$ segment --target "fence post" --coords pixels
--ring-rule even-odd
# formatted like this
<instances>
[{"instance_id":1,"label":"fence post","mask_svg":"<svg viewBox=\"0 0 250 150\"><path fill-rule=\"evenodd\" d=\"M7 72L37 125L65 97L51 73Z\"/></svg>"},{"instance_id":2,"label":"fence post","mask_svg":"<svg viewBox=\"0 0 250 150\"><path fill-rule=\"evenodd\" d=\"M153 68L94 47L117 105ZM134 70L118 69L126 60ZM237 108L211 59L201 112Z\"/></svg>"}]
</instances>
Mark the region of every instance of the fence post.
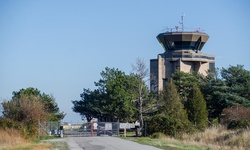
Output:
<instances>
[{"instance_id":1,"label":"fence post","mask_svg":"<svg viewBox=\"0 0 250 150\"><path fill-rule=\"evenodd\" d=\"M58 125L57 129L58 127L57 131L57 135L60 136L59 132L60 134L60 121L58 121L57 127Z\"/></svg>"},{"instance_id":2,"label":"fence post","mask_svg":"<svg viewBox=\"0 0 250 150\"><path fill-rule=\"evenodd\" d=\"M119 137L119 133L120 127L119 119L118 118L117 125L117 137Z\"/></svg>"},{"instance_id":3,"label":"fence post","mask_svg":"<svg viewBox=\"0 0 250 150\"><path fill-rule=\"evenodd\" d=\"M40 119L38 119L38 139L40 139Z\"/></svg>"},{"instance_id":4,"label":"fence post","mask_svg":"<svg viewBox=\"0 0 250 150\"><path fill-rule=\"evenodd\" d=\"M126 137L126 125L125 123L124 132L124 137Z\"/></svg>"},{"instance_id":5,"label":"fence post","mask_svg":"<svg viewBox=\"0 0 250 150\"><path fill-rule=\"evenodd\" d=\"M91 136L94 136L94 129L93 122L91 122Z\"/></svg>"},{"instance_id":6,"label":"fence post","mask_svg":"<svg viewBox=\"0 0 250 150\"><path fill-rule=\"evenodd\" d=\"M63 138L63 132L64 130L62 125L60 125L60 137Z\"/></svg>"}]
</instances>

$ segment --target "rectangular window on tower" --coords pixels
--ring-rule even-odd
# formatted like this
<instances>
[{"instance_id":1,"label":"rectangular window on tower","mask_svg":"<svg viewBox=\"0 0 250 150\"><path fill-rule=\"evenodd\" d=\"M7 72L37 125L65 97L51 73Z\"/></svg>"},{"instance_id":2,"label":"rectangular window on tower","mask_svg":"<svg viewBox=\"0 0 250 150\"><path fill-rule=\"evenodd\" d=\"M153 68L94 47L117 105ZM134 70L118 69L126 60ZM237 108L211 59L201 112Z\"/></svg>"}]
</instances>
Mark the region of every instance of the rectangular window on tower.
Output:
<instances>
[{"instance_id":1,"label":"rectangular window on tower","mask_svg":"<svg viewBox=\"0 0 250 150\"><path fill-rule=\"evenodd\" d=\"M209 70L213 70L214 72L215 68L215 63L209 63Z\"/></svg>"}]
</instances>

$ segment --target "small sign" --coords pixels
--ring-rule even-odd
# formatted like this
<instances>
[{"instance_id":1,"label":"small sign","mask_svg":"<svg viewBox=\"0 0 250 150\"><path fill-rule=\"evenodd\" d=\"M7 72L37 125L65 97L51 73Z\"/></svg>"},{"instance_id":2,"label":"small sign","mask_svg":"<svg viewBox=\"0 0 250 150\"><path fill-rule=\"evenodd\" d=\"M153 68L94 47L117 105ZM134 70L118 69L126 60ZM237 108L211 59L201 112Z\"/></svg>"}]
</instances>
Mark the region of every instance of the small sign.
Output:
<instances>
[{"instance_id":1,"label":"small sign","mask_svg":"<svg viewBox=\"0 0 250 150\"><path fill-rule=\"evenodd\" d=\"M128 129L132 128L130 126L130 123L120 123L120 129L124 129L124 128Z\"/></svg>"},{"instance_id":2,"label":"small sign","mask_svg":"<svg viewBox=\"0 0 250 150\"><path fill-rule=\"evenodd\" d=\"M105 130L112 130L112 123L105 123Z\"/></svg>"},{"instance_id":3,"label":"small sign","mask_svg":"<svg viewBox=\"0 0 250 150\"><path fill-rule=\"evenodd\" d=\"M130 128L135 128L135 124L133 123L131 123L130 126Z\"/></svg>"},{"instance_id":4,"label":"small sign","mask_svg":"<svg viewBox=\"0 0 250 150\"><path fill-rule=\"evenodd\" d=\"M93 124L94 130L98 130L97 129L98 124L96 123Z\"/></svg>"}]
</instances>

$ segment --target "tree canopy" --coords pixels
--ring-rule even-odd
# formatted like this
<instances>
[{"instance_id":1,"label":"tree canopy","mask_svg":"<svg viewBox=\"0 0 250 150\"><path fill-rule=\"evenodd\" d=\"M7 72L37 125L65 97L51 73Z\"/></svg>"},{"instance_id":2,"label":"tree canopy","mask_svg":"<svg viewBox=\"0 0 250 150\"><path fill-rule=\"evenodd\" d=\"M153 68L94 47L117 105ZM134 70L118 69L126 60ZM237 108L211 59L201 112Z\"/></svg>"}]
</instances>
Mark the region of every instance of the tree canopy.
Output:
<instances>
[{"instance_id":1,"label":"tree canopy","mask_svg":"<svg viewBox=\"0 0 250 150\"><path fill-rule=\"evenodd\" d=\"M1 123L4 123L3 119L4 120L9 120L4 122L5 123L9 121L13 123L12 125L7 123L7 127L19 126L26 133L24 134L33 135L35 134L33 133L37 133L37 124L38 120L43 121L58 121L64 117L66 115L62 112L59 112L59 109L55 100L52 96L42 93L37 89L31 87L26 89L22 89L19 91L15 91L13 92L13 96L11 100L2 103L3 111L3 115L0 122L0 126L6 126Z\"/></svg>"},{"instance_id":2,"label":"tree canopy","mask_svg":"<svg viewBox=\"0 0 250 150\"><path fill-rule=\"evenodd\" d=\"M204 99L203 95L200 90L198 86L195 84L194 83L191 94L191 98L187 100L187 108L188 116L189 120L193 123L196 128L200 130L205 130L208 124L208 113L206 107L206 101Z\"/></svg>"},{"instance_id":3,"label":"tree canopy","mask_svg":"<svg viewBox=\"0 0 250 150\"><path fill-rule=\"evenodd\" d=\"M116 120L123 121L135 121L137 116L136 105L134 101L137 97L137 88L134 83L138 82L138 78L133 75L127 75L123 72L117 69L105 67L105 71L101 71L101 79L97 82L95 82L97 89L92 91L89 89L85 89L81 95L81 100L76 100L72 101L73 105L73 111L80 113L84 117L89 121L94 117L99 119L99 121L118 121Z\"/></svg>"},{"instance_id":4,"label":"tree canopy","mask_svg":"<svg viewBox=\"0 0 250 150\"><path fill-rule=\"evenodd\" d=\"M49 115L47 116L49 117L48 120L51 121L58 121L64 118L65 114L62 112L60 112L59 108L56 102L55 103L55 99L52 95L44 94L46 93L42 93L36 88L31 87L24 89L20 89L19 91L15 91L11 94L13 94L12 100L17 100L21 98L23 96L29 97L30 96L34 96L38 98L43 104L45 108L44 108L46 112L48 112Z\"/></svg>"},{"instance_id":5,"label":"tree canopy","mask_svg":"<svg viewBox=\"0 0 250 150\"><path fill-rule=\"evenodd\" d=\"M187 113L182 102L181 101L179 94L176 89L175 85L172 80L173 79L169 79L165 87L161 92L159 96L157 113L150 119L149 120L150 124L149 127L152 133L153 132L162 132L168 135L175 136L177 136L184 132L191 132L192 129L190 121L188 119Z\"/></svg>"},{"instance_id":6,"label":"tree canopy","mask_svg":"<svg viewBox=\"0 0 250 150\"><path fill-rule=\"evenodd\" d=\"M83 93L80 94L81 100L76 100L72 101L73 105L73 111L79 113L89 121L93 118L97 118L101 121L116 121L127 122L138 120L143 123L143 120L139 117L143 116L148 123L149 132L162 132L174 136L180 133L193 131L193 126L200 130L204 130L208 124L208 118L211 122L214 119L220 118L224 109L232 106L241 105L246 107L250 107L249 90L250 72L244 69L243 66L231 66L227 69L223 68L214 72L208 72L208 76L204 76L198 73L193 72L189 73L178 71L172 75L173 79L168 81L164 89L158 96L153 93L149 93L148 88L140 73L145 73L140 71L140 65L137 64L137 70L132 74L127 75L123 72L117 69L107 67L104 71L101 72L101 79L97 82L95 82L96 89L92 90L88 89L83 89Z\"/></svg>"},{"instance_id":7,"label":"tree canopy","mask_svg":"<svg viewBox=\"0 0 250 150\"><path fill-rule=\"evenodd\" d=\"M249 90L250 92L250 72L244 69L242 65L238 65L236 66L231 66L228 68L223 68L214 73L213 72L209 72L208 76L204 76L194 72L190 73L186 73L178 71L172 75L178 91L180 93L182 101L186 108L186 101L191 98L191 92L193 90L192 85L197 84L201 91L203 95L206 102L208 113L210 120L217 118L219 118L224 108L231 107L239 104L243 106L249 107L250 105Z\"/></svg>"}]
</instances>

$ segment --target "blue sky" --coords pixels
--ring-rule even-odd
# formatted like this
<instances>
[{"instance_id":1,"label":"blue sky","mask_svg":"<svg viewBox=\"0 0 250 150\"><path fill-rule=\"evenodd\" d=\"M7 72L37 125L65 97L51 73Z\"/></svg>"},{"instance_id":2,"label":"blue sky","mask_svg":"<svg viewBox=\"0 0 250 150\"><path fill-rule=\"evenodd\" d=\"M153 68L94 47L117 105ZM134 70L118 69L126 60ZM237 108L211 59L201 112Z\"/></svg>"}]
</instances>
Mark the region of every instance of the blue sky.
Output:
<instances>
[{"instance_id":1,"label":"blue sky","mask_svg":"<svg viewBox=\"0 0 250 150\"><path fill-rule=\"evenodd\" d=\"M70 1L60 0L0 0L0 101L11 99L13 91L17 91L23 88L34 87L47 94L53 94L61 110L68 114L63 121L81 122L80 116L72 111L72 105L71 100L78 100L84 88L95 89L94 82L100 80L100 72L106 67L117 68L127 73L131 73L131 66L138 58L145 59L149 68L149 60L156 58L158 54L164 51L158 42L156 36L168 27L180 26L182 12L185 13L184 23L185 27L191 29L200 28L210 36L209 40L203 48L203 52L209 54L214 54L216 57L216 67L220 68L240 64L245 66L245 69L250 70L250 63L249 59L250 55L250 1L246 0L213 0L209 1L191 0L169 1L171 0L134 0L120 1L110 0L104 1L88 0L74 0Z\"/></svg>"}]
</instances>

